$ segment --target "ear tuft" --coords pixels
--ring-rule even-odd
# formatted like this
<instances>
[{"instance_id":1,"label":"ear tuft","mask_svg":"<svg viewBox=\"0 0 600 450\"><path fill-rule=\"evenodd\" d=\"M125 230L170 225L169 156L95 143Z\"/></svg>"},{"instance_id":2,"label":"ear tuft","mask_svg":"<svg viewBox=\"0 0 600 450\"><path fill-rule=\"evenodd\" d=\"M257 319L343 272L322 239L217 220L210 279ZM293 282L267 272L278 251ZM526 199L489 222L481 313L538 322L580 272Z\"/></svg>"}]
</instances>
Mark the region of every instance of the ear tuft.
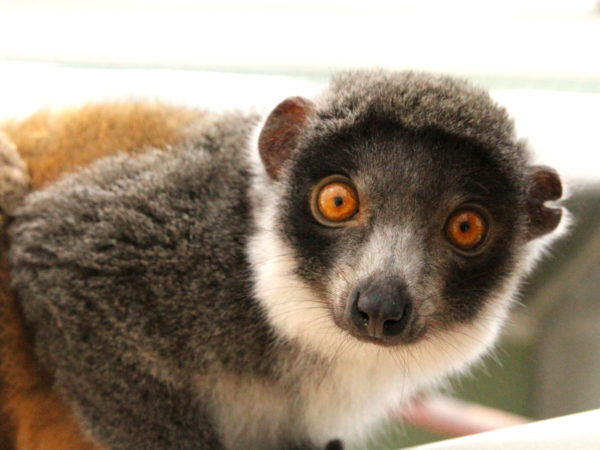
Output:
<instances>
[{"instance_id":1,"label":"ear tuft","mask_svg":"<svg viewBox=\"0 0 600 450\"><path fill-rule=\"evenodd\" d=\"M530 187L527 202L527 210L529 217L528 239L534 239L555 230L560 222L562 215L562 208L552 208L545 206L545 201L551 201L560 199L562 195L562 186L559 175L554 169L544 166L531 166L529 175Z\"/></svg>"},{"instance_id":2,"label":"ear tuft","mask_svg":"<svg viewBox=\"0 0 600 450\"><path fill-rule=\"evenodd\" d=\"M281 168L291 155L296 147L298 135L307 121L314 111L314 105L311 101L301 97L290 97L279 104L269 115L259 137L258 144L260 155L267 172L272 179L277 179Z\"/></svg>"}]
</instances>

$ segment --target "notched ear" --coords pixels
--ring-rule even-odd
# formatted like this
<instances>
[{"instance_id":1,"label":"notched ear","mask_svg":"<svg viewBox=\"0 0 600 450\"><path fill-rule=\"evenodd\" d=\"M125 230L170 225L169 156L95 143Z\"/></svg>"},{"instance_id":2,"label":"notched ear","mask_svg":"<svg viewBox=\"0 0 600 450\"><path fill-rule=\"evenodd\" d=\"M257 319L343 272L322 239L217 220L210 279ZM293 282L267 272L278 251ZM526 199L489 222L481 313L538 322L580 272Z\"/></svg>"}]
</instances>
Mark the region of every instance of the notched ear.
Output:
<instances>
[{"instance_id":1,"label":"notched ear","mask_svg":"<svg viewBox=\"0 0 600 450\"><path fill-rule=\"evenodd\" d=\"M272 179L277 179L281 168L285 162L291 155L297 144L299 134L305 124L314 111L315 106L311 101L301 97L290 97L279 104L269 115L259 137L258 144L260 155L267 172Z\"/></svg>"},{"instance_id":2,"label":"notched ear","mask_svg":"<svg viewBox=\"0 0 600 450\"><path fill-rule=\"evenodd\" d=\"M533 166L529 168L529 176L530 187L527 200L527 209L529 220L528 239L531 240L553 231L559 225L562 215L562 209L544 206L546 201L551 201L560 199L562 195L562 185L558 174L554 169L544 166Z\"/></svg>"}]
</instances>

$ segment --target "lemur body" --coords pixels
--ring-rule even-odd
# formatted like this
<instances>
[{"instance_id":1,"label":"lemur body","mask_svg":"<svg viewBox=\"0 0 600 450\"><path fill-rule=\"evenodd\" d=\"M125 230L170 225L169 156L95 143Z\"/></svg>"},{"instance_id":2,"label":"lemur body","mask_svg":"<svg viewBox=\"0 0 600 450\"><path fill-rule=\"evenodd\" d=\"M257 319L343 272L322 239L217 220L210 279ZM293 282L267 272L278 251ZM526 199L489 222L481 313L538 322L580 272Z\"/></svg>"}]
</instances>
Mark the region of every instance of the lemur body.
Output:
<instances>
[{"instance_id":1,"label":"lemur body","mask_svg":"<svg viewBox=\"0 0 600 450\"><path fill-rule=\"evenodd\" d=\"M265 120L245 114L185 113L185 125L166 149L106 158L30 194L12 214L10 254L12 285L28 328L32 330L36 358L53 379L52 389L68 407L85 440L107 448L326 448L358 441L386 412L477 360L494 342L518 282L530 262L534 239L555 229L561 210L546 208L543 202L560 197L560 183L552 170L527 167L527 155L506 114L483 91L451 79L411 73L358 72L336 78L328 90L314 102L295 97L282 102Z\"/></svg>"}]
</instances>

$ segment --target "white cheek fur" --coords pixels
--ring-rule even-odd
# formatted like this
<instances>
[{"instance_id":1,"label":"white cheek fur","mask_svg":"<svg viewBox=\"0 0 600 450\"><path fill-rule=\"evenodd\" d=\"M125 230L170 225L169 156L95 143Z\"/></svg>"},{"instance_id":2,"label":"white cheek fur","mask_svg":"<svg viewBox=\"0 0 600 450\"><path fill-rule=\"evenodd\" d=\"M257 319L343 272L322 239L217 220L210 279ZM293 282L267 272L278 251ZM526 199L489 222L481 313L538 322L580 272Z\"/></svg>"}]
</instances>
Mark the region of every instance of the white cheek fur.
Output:
<instances>
[{"instance_id":1,"label":"white cheek fur","mask_svg":"<svg viewBox=\"0 0 600 450\"><path fill-rule=\"evenodd\" d=\"M341 295L348 290L348 280L355 281L382 266L381 255L392 243L399 254L412 255L412 259L395 268L408 279L418 270L421 251L410 237L410 229L385 229L375 234L360 254L360 264L348 271L344 280L333 281L330 287L332 298L322 299L296 274L297 265L293 251L277 232L277 183L268 178L256 153L251 156L256 175L252 194L255 214L255 232L248 244L248 254L253 270L255 295L277 335L282 339L297 346L308 355L317 355L329 365L318 377L299 374L301 380L302 426L316 442L324 444L331 438L354 440L364 438L373 423L385 418L390 409L407 401L418 391L431 389L445 381L449 375L465 371L492 347L504 321L522 273L526 272L540 247L537 242L527 244L517 259L523 262L489 299L477 319L449 330L431 333L419 342L405 347L385 348L358 341L336 325L326 302L331 302L337 309L341 307ZM298 364L299 371L304 365Z\"/></svg>"},{"instance_id":2,"label":"white cheek fur","mask_svg":"<svg viewBox=\"0 0 600 450\"><path fill-rule=\"evenodd\" d=\"M301 389L305 427L317 442L325 442L333 437L353 440L363 438L372 424L384 418L391 408L400 405L420 390L431 388L445 379L447 375L463 371L488 350L494 342L506 314L512 293L515 289L517 279L508 280L503 290L487 303L478 320L449 331L431 334L428 338L407 347L385 348L358 341L335 324L329 310L323 303L330 300L320 298L298 277L292 250L275 231L275 210L264 205L276 205L269 197L270 192L264 191L265 200L262 204L263 210L256 217L256 232L249 243L248 252L254 273L254 286L256 298L263 306L270 323L281 338L298 346L308 355L315 353L330 364L321 380L306 375ZM381 244L382 235L373 241L373 245L365 250L363 268L368 267L367 260L371 259ZM341 286L331 286L335 292Z\"/></svg>"}]
</instances>

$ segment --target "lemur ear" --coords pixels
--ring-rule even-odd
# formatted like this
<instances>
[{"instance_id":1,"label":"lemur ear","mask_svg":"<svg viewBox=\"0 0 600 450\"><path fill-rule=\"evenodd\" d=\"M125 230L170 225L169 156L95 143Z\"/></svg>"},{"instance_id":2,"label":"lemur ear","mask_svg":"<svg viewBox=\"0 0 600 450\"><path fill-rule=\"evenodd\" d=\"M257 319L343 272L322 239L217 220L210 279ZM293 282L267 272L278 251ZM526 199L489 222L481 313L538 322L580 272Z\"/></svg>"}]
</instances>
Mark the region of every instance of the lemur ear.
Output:
<instances>
[{"instance_id":1,"label":"lemur ear","mask_svg":"<svg viewBox=\"0 0 600 450\"><path fill-rule=\"evenodd\" d=\"M281 168L285 162L291 155L297 144L297 139L300 131L314 111L315 106L311 101L301 97L290 97L279 104L269 115L259 137L258 144L260 155L267 172L272 179L277 179Z\"/></svg>"},{"instance_id":2,"label":"lemur ear","mask_svg":"<svg viewBox=\"0 0 600 450\"><path fill-rule=\"evenodd\" d=\"M562 216L562 210L559 208L553 208L545 206L545 201L551 201L560 199L562 195L562 185L558 174L554 169L544 166L533 166L529 168L529 178L530 186L527 201L527 210L529 218L528 239L534 239L548 233L552 232L558 225Z\"/></svg>"}]
</instances>

